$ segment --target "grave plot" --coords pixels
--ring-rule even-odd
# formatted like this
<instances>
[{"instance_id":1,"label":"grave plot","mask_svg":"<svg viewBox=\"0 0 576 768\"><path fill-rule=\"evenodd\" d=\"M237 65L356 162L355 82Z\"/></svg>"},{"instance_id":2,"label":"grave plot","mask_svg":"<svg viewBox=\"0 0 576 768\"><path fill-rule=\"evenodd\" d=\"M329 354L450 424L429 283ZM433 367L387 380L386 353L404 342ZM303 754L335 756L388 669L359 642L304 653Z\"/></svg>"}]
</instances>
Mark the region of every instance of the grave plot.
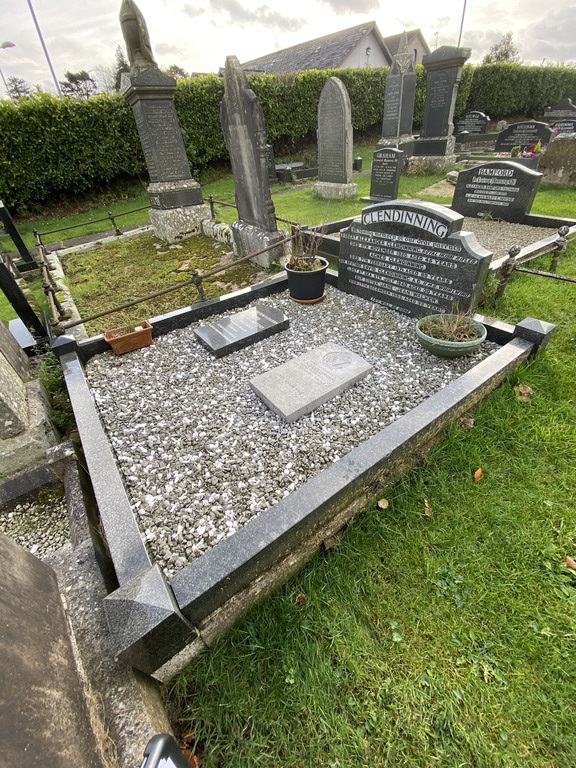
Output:
<instances>
[{"instance_id":1,"label":"grave plot","mask_svg":"<svg viewBox=\"0 0 576 768\"><path fill-rule=\"evenodd\" d=\"M105 599L108 622L119 657L164 682L224 633L252 605L296 571L392 481L404 475L440 437L445 427L487 395L502 379L546 343L554 327L530 317L515 327L482 317L490 342L477 357L441 362L414 345L413 318L392 312L390 297L353 295L336 290L337 275L329 271L327 296L323 303L308 307L294 304L287 298L285 274L231 295L153 318L154 345L119 358L111 357L101 336L81 342L62 336L53 346L62 363L119 588ZM346 390L292 422L273 412L251 387L249 381L330 342L345 348L327 350L333 364L345 365L348 352L361 357L373 370ZM392 268L401 258L415 259L402 248L410 234L399 230L400 224L421 229L420 240L448 241L441 260L427 259L421 277L410 263L395 270L419 287L415 292L422 296L422 281L453 288L475 301L479 274L484 272L486 257L460 229L464 218L446 209L422 204L410 222L395 220ZM280 310L290 321L289 327L218 359L198 341L194 332L205 323L219 323L256 303ZM374 229L367 236L383 235L392 201L365 209L372 214L362 226ZM451 254L477 265L466 278L451 279L458 271L446 266ZM400 204L399 212L415 207L413 202ZM307 374L322 378L313 365Z\"/></svg>"}]
</instances>

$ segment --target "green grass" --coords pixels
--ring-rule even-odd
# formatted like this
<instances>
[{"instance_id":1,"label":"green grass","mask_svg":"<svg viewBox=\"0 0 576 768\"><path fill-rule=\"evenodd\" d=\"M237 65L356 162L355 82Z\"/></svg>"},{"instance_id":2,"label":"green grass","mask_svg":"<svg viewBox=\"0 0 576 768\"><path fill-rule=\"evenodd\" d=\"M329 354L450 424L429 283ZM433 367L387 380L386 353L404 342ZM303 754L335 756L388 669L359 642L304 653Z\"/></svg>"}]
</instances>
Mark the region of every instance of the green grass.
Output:
<instances>
[{"instance_id":1,"label":"green grass","mask_svg":"<svg viewBox=\"0 0 576 768\"><path fill-rule=\"evenodd\" d=\"M490 314L514 322L531 315L557 323L558 330L545 353L509 379L474 412L475 426L469 431L455 424L424 465L381 494L390 504L384 511L373 504L349 527L339 548L317 557L308 567L255 609L217 646L193 662L174 682L170 700L181 709L177 727L195 744L203 768L303 766L479 767L557 768L576 764L573 687L576 676L576 574L562 562L566 554L576 558L576 429L576 402L573 383L576 328L574 285L517 274ZM561 271L576 276L576 244L572 244L563 258ZM529 403L518 400L513 386L522 382L534 391ZM479 483L472 479L478 467L484 472ZM431 507L431 517L424 516L424 499Z\"/></svg>"}]
</instances>

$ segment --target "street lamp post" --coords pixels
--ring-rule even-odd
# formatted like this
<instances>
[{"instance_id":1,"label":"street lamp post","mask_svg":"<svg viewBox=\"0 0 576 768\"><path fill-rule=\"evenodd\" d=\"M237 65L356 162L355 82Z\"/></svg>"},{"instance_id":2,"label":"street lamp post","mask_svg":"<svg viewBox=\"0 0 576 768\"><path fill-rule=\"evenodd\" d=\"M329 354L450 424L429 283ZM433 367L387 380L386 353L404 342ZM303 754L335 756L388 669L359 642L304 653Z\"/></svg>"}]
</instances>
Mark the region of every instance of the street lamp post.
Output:
<instances>
[{"instance_id":1,"label":"street lamp post","mask_svg":"<svg viewBox=\"0 0 576 768\"><path fill-rule=\"evenodd\" d=\"M38 35L49 67L51 72L56 89L57 93L61 96L61 90L52 65L37 19L33 8L31 0L27 0Z\"/></svg>"},{"instance_id":2,"label":"street lamp post","mask_svg":"<svg viewBox=\"0 0 576 768\"><path fill-rule=\"evenodd\" d=\"M0 44L0 49L5 49L15 47L15 44L9 41L5 41ZM10 96L6 80L2 70L0 69L0 73L7 95Z\"/></svg>"}]
</instances>

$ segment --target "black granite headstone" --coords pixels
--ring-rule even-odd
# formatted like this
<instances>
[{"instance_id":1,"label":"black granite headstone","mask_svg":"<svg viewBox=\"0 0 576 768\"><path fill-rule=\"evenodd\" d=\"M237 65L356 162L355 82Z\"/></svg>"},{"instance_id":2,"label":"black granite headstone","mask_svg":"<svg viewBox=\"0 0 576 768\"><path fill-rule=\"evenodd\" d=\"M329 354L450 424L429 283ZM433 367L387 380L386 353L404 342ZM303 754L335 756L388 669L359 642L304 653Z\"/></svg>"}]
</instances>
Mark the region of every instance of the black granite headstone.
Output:
<instances>
[{"instance_id":1,"label":"black granite headstone","mask_svg":"<svg viewBox=\"0 0 576 768\"><path fill-rule=\"evenodd\" d=\"M550 126L556 134L563 134L576 133L576 116L573 118L564 118L551 123Z\"/></svg>"},{"instance_id":2,"label":"black granite headstone","mask_svg":"<svg viewBox=\"0 0 576 768\"><path fill-rule=\"evenodd\" d=\"M576 106L570 98L564 98L557 103L547 108L544 114L543 120L548 123L552 123L558 120L569 119L576 119Z\"/></svg>"},{"instance_id":3,"label":"black granite headstone","mask_svg":"<svg viewBox=\"0 0 576 768\"><path fill-rule=\"evenodd\" d=\"M471 54L471 49L449 46L442 46L433 52L424 56L422 62L427 72L423 127L414 147L415 156L440 156L454 153L455 139L453 135L454 126L452 122L457 94L463 66Z\"/></svg>"},{"instance_id":4,"label":"black granite headstone","mask_svg":"<svg viewBox=\"0 0 576 768\"><path fill-rule=\"evenodd\" d=\"M548 144L555 135L552 129L547 123L536 121L523 121L510 125L498 134L495 145L495 152L510 152L513 147L519 146L523 148L537 144L539 140L543 144Z\"/></svg>"},{"instance_id":5,"label":"black granite headstone","mask_svg":"<svg viewBox=\"0 0 576 768\"><path fill-rule=\"evenodd\" d=\"M318 178L320 182L347 184L351 182L352 174L352 138L351 107L348 93L343 83L337 77L331 77L324 86L320 98L318 108Z\"/></svg>"},{"instance_id":6,"label":"black granite headstone","mask_svg":"<svg viewBox=\"0 0 576 768\"><path fill-rule=\"evenodd\" d=\"M542 174L512 161L494 161L463 170L459 172L452 203L452 209L468 217L478 217L489 214L495 219L520 223L529 212L541 180Z\"/></svg>"},{"instance_id":7,"label":"black granite headstone","mask_svg":"<svg viewBox=\"0 0 576 768\"><path fill-rule=\"evenodd\" d=\"M461 231L463 220L461 215L442 206L413 200L407 201L394 200L377 204L363 209L361 217L341 232L338 285L340 289L414 316L421 316L430 313L472 309L477 302L489 267L491 253L479 245L473 233Z\"/></svg>"},{"instance_id":8,"label":"black granite headstone","mask_svg":"<svg viewBox=\"0 0 576 768\"><path fill-rule=\"evenodd\" d=\"M472 111L467 113L462 117L457 120L455 124L456 128L456 134L460 134L464 132L471 134L482 134L486 132L490 120L487 115L479 111Z\"/></svg>"},{"instance_id":9,"label":"black granite headstone","mask_svg":"<svg viewBox=\"0 0 576 768\"><path fill-rule=\"evenodd\" d=\"M404 151L391 147L380 147L373 154L371 177L370 198L377 200L395 199L398 195L398 190L403 161Z\"/></svg>"},{"instance_id":10,"label":"black granite headstone","mask_svg":"<svg viewBox=\"0 0 576 768\"><path fill-rule=\"evenodd\" d=\"M382 140L391 139L412 135L412 128L416 88L416 74L414 58L412 53L408 51L406 34L404 31L398 52L393 58L386 80L383 122L382 129Z\"/></svg>"},{"instance_id":11,"label":"black granite headstone","mask_svg":"<svg viewBox=\"0 0 576 768\"><path fill-rule=\"evenodd\" d=\"M219 358L250 345L289 327L289 319L285 314L275 308L260 304L258 304L248 309L222 318L210 324L197 326L194 332L200 343L208 349L214 357Z\"/></svg>"}]
</instances>

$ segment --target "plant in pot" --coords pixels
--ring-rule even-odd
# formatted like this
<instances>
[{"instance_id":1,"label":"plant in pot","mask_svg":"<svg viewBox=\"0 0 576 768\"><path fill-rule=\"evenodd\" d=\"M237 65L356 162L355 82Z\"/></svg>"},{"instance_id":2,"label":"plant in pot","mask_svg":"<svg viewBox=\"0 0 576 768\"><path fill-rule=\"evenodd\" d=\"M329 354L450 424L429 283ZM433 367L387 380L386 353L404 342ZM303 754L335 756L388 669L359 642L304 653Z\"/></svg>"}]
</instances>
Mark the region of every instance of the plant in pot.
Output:
<instances>
[{"instance_id":1,"label":"plant in pot","mask_svg":"<svg viewBox=\"0 0 576 768\"><path fill-rule=\"evenodd\" d=\"M137 325L133 326L125 326L108 330L103 333L104 339L112 348L116 355L123 354L152 344L152 335L153 327L146 319Z\"/></svg>"},{"instance_id":2,"label":"plant in pot","mask_svg":"<svg viewBox=\"0 0 576 768\"><path fill-rule=\"evenodd\" d=\"M452 313L446 313L424 316L419 319L416 326L416 334L421 345L428 351L440 357L450 358L462 356L476 351L485 339L487 334L486 327L469 315L456 311Z\"/></svg>"},{"instance_id":3,"label":"plant in pot","mask_svg":"<svg viewBox=\"0 0 576 768\"><path fill-rule=\"evenodd\" d=\"M289 293L290 298L297 303L309 304L319 302L324 298L326 271L328 264L328 259L318 255L322 239L322 234L305 230L297 226L293 234L291 253L286 262L285 267L287 273Z\"/></svg>"}]
</instances>

